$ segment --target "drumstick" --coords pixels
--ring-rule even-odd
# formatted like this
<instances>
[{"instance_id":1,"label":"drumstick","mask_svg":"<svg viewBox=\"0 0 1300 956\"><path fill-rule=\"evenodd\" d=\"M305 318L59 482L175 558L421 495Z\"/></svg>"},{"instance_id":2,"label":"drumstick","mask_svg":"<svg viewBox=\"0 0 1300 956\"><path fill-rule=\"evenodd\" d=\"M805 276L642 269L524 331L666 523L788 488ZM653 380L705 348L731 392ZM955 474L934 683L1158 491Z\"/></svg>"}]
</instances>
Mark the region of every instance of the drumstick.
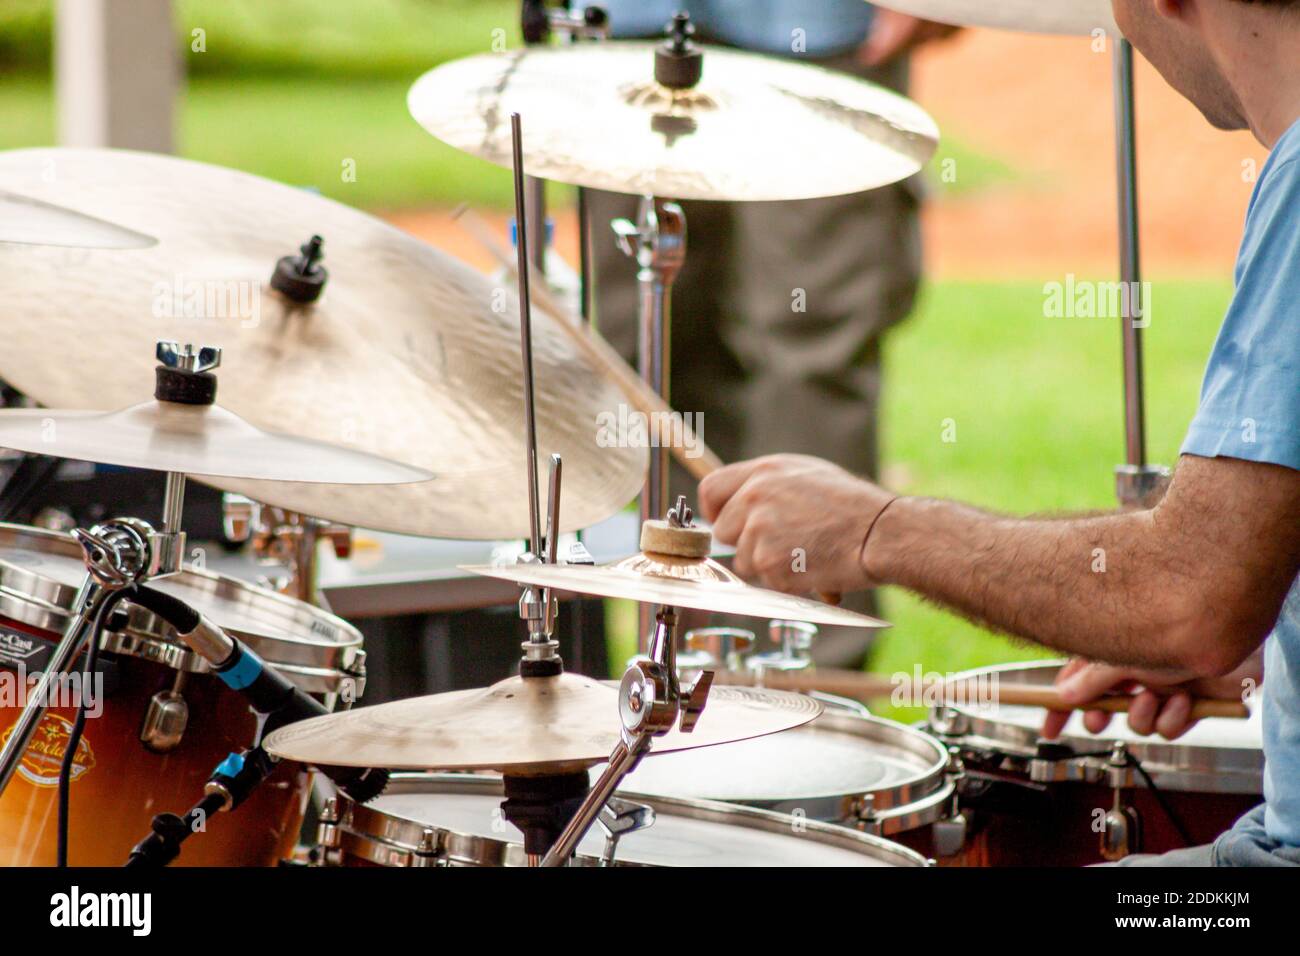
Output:
<instances>
[{"instance_id":1,"label":"drumstick","mask_svg":"<svg viewBox=\"0 0 1300 956\"><path fill-rule=\"evenodd\" d=\"M760 682L752 672L715 671L714 683L765 687L784 690L807 691L815 690L861 700L871 700L901 694L906 702L931 698L938 702L946 691L959 702L965 699L978 701L981 688L972 693L963 693L962 679L915 688L910 680L902 683L885 675L839 669L815 669L802 671L764 671ZM991 703L1040 707L1052 711L1099 710L1115 713L1127 712L1133 700L1132 695L1109 695L1079 706L1070 705L1062 701L1058 688L1050 686L1032 686L999 681L995 687L989 686L986 691ZM1248 718L1249 711L1241 701L1206 698L1193 698L1190 718Z\"/></svg>"},{"instance_id":2,"label":"drumstick","mask_svg":"<svg viewBox=\"0 0 1300 956\"><path fill-rule=\"evenodd\" d=\"M536 306L552 317L565 333L599 369L609 379L627 394L637 411L645 415L651 424L659 429L657 437L660 447L667 446L682 466L698 481L723 465L722 461L694 433L681 415L677 412L630 368L607 342L555 300L543 282L531 285L531 296ZM453 215L502 267L513 275L518 267L481 218L462 205ZM676 441L673 431L680 426L680 441ZM692 447L699 453L687 454Z\"/></svg>"}]
</instances>

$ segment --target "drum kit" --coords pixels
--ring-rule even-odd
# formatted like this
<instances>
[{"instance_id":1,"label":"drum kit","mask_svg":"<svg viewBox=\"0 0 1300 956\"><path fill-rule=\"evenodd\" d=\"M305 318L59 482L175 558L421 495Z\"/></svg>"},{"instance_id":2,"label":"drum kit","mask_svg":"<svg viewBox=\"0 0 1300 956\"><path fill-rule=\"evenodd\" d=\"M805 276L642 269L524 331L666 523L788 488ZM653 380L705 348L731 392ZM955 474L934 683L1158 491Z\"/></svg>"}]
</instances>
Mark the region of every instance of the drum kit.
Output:
<instances>
[{"instance_id":1,"label":"drum kit","mask_svg":"<svg viewBox=\"0 0 1300 956\"><path fill-rule=\"evenodd\" d=\"M1236 803L1260 792L1259 732L1253 721L1206 720L1184 744L1092 736L1076 728L1051 745L1035 739L1042 710L942 701L920 728L882 719L847 699L762 686L782 673L807 673L815 624L880 627L884 622L811 599L753 588L711 557L713 540L683 498L666 501L667 448L597 442L595 421L629 397L625 381L545 308L534 318L524 174L643 196L639 221L612 224L639 268L642 378L665 401L671 288L685 252L685 220L675 199L789 199L871 189L915 173L935 149L938 129L916 104L867 83L814 68L695 45L687 17L675 17L663 44L595 43L473 57L434 69L411 88L410 111L435 136L515 172L518 295L420 242L346 206L243 173L162 156L83 148L0 152L0 285L8 308L0 375L41 407L0 410L0 448L164 473L160 527L129 515L67 532L0 523L0 674L17 693L0 694L0 863L276 865L420 866L711 865L924 866L934 858L974 864L1032 862L1076 839L1114 855L1210 831ZM365 654L357 629L311 602L317 536L338 525L458 539L526 538L519 560L466 569L518 585L525 633L518 673L491 686L353 708L365 687ZM183 499L190 478L236 495L231 512L295 543L292 580L283 594L188 564ZM629 600L646 609L645 649L615 683L566 672L554 636L561 592ZM578 541L561 555L560 534L608 518L641 492L643 519L639 553L598 567ZM753 633L723 627L681 631L686 611L768 618L777 650L758 654ZM294 851L313 787L323 796L315 845ZM1050 683L1053 664L998 671L1006 686Z\"/></svg>"}]
</instances>

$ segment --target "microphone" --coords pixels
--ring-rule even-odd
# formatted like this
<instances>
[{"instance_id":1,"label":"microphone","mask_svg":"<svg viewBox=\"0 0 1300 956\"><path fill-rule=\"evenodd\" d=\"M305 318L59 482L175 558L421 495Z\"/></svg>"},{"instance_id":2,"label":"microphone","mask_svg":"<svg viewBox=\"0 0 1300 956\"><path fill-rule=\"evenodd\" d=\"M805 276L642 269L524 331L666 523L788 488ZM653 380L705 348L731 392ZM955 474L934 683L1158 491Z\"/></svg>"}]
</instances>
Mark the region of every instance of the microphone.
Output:
<instances>
[{"instance_id":1,"label":"microphone","mask_svg":"<svg viewBox=\"0 0 1300 956\"><path fill-rule=\"evenodd\" d=\"M301 690L240 641L232 637L183 601L143 584L130 593L129 599L157 615L171 625L183 642L212 665L217 676L229 687L245 697L254 711L263 715L262 736L288 724L330 713L324 705ZM380 768L322 766L317 767L354 801L363 804L383 792L388 780L388 771Z\"/></svg>"}]
</instances>

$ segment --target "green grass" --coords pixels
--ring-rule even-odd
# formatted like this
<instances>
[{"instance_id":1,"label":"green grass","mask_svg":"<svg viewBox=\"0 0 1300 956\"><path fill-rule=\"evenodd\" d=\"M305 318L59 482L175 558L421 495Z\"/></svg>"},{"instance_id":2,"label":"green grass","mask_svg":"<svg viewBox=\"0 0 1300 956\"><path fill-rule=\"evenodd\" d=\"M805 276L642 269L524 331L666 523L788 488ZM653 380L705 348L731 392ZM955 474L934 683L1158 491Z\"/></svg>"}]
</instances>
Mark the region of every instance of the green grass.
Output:
<instances>
[{"instance_id":1,"label":"green grass","mask_svg":"<svg viewBox=\"0 0 1300 956\"><path fill-rule=\"evenodd\" d=\"M884 467L898 491L960 499L991 509L1019 514L1111 508L1114 501L1112 467L1123 459L1119 324L1112 320L1044 318L1042 283L938 282L927 287L915 315L886 338L882 419ZM1174 464L1184 430L1195 409L1203 367L1232 288L1225 282L1156 282L1152 294L1152 326L1145 332L1149 451L1152 461ZM953 671L996 663L1056 656L1050 651L993 635L898 588L883 592L883 614L894 626L880 634L869 666L877 672ZM612 661L619 664L634 650L635 617L628 606L614 606L609 616ZM956 442L941 440L945 418L956 422ZM908 720L922 716L919 710L878 710Z\"/></svg>"},{"instance_id":2,"label":"green grass","mask_svg":"<svg viewBox=\"0 0 1300 956\"><path fill-rule=\"evenodd\" d=\"M315 74L332 77L412 77L445 60L488 50L501 38L512 45L518 42L519 3L515 0L175 0L173 16L177 49L184 54L189 75ZM52 0L5 0L0 6L0 70L47 71L50 63Z\"/></svg>"}]
</instances>

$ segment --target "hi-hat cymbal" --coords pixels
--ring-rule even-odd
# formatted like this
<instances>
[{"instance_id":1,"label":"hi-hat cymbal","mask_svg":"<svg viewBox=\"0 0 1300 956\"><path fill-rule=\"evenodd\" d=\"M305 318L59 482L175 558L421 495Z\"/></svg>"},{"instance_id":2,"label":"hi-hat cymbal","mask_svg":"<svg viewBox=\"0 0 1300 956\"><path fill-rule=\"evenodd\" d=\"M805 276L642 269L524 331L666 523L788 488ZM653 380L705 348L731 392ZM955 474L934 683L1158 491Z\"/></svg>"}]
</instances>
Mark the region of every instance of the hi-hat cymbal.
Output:
<instances>
[{"instance_id":1,"label":"hi-hat cymbal","mask_svg":"<svg viewBox=\"0 0 1300 956\"><path fill-rule=\"evenodd\" d=\"M147 248L157 243L153 238L60 206L0 190L0 242L76 248L125 249Z\"/></svg>"},{"instance_id":2,"label":"hi-hat cymbal","mask_svg":"<svg viewBox=\"0 0 1300 956\"><path fill-rule=\"evenodd\" d=\"M798 596L751 586L713 559L694 559L642 552L611 565L517 564L462 566L464 570L519 583L558 590L654 604L771 619L794 620L820 624L870 628L889 627L888 623L872 617Z\"/></svg>"},{"instance_id":3,"label":"hi-hat cymbal","mask_svg":"<svg viewBox=\"0 0 1300 956\"><path fill-rule=\"evenodd\" d=\"M262 744L274 756L319 765L380 767L390 769L491 770L521 775L575 771L606 761L620 738L617 686L564 672L556 677L513 677L490 686L392 702L312 718L274 731ZM758 688L717 687L713 689L692 733L675 730L654 740L650 755L747 739L794 728L815 719L823 707L807 696Z\"/></svg>"},{"instance_id":4,"label":"hi-hat cymbal","mask_svg":"<svg viewBox=\"0 0 1300 956\"><path fill-rule=\"evenodd\" d=\"M417 80L407 97L411 114L433 135L457 148L502 166L511 165L510 113L522 114L524 163L532 176L583 186L662 198L741 201L802 199L862 191L898 181L918 171L937 147L938 127L921 108L903 96L851 76L800 63L703 46L703 78L696 88L674 92L654 82L654 44L618 42L484 54L443 64Z\"/></svg>"},{"instance_id":5,"label":"hi-hat cymbal","mask_svg":"<svg viewBox=\"0 0 1300 956\"><path fill-rule=\"evenodd\" d=\"M1088 35L1099 29L1119 37L1120 32L1114 20L1110 0L870 0L877 5L934 21L961 26L988 27L1035 33Z\"/></svg>"},{"instance_id":6,"label":"hi-hat cymbal","mask_svg":"<svg viewBox=\"0 0 1300 956\"><path fill-rule=\"evenodd\" d=\"M264 432L218 405L202 406L150 401L111 413L41 409L0 409L0 448L113 465L224 478L361 485L378 485L428 481L432 473L357 450L308 439Z\"/></svg>"},{"instance_id":7,"label":"hi-hat cymbal","mask_svg":"<svg viewBox=\"0 0 1300 956\"><path fill-rule=\"evenodd\" d=\"M366 214L313 194L232 170L159 155L97 149L33 149L0 153L0 183L24 195L65 205L158 238L158 246L134 251L68 253L0 246L0 296L7 314L0 350L0 376L47 407L110 410L141 402L152 392L155 341L166 339L224 348L217 401L258 428L341 444L427 469L436 477L427 483L358 489L335 485L214 479L208 482L280 507L349 524L409 534L478 539L521 537L529 530L518 313L515 294L430 246ZM538 445L541 456L560 453L566 466L561 517L566 530L595 524L617 511L640 491L647 459L646 448L602 446L599 420L627 400L542 313L535 311L533 323ZM312 234L322 235L329 279L318 302L295 303L267 285L279 258L295 254ZM59 175L42 175L52 162Z\"/></svg>"}]
</instances>

